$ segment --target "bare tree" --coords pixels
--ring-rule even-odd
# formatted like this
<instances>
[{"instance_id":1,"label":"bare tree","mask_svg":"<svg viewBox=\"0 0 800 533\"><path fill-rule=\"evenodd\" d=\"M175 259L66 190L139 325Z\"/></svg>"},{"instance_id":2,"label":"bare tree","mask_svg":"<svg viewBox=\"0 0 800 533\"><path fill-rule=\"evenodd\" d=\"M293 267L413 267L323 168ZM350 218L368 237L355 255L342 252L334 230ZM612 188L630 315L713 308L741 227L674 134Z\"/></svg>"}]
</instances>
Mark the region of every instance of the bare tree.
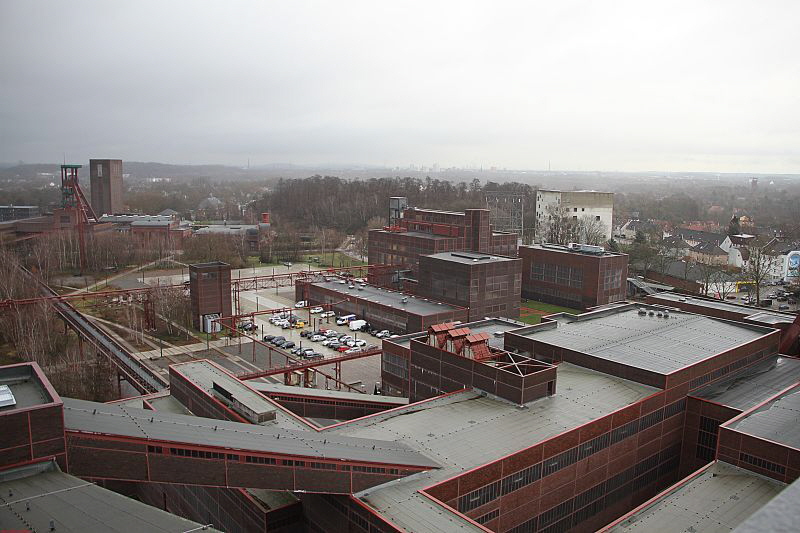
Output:
<instances>
[{"instance_id":1,"label":"bare tree","mask_svg":"<svg viewBox=\"0 0 800 533\"><path fill-rule=\"evenodd\" d=\"M760 293L761 284L771 277L771 273L775 268L777 264L777 258L769 254L756 246L751 246L747 248L748 252L748 259L744 264L742 270L742 275L745 280L752 281L755 286L757 304L761 302Z\"/></svg>"},{"instance_id":2,"label":"bare tree","mask_svg":"<svg viewBox=\"0 0 800 533\"><path fill-rule=\"evenodd\" d=\"M587 215L580 218L579 223L580 242L592 245L603 245L607 239L609 234L608 229L603 222L596 218Z\"/></svg>"}]
</instances>

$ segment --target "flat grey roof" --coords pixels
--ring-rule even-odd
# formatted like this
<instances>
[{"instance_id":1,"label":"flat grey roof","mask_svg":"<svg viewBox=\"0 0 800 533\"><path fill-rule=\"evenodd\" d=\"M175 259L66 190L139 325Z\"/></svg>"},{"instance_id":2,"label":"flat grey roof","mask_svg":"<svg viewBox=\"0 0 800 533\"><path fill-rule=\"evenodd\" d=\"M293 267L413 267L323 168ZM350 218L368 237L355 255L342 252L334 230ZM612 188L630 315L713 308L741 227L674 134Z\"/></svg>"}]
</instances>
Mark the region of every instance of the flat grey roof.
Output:
<instances>
[{"instance_id":1,"label":"flat grey roof","mask_svg":"<svg viewBox=\"0 0 800 533\"><path fill-rule=\"evenodd\" d=\"M230 226L220 225L211 225L209 226L205 226L196 230L195 233L197 234L218 233L223 234L227 233L240 234L249 230L259 230L259 225L234 225Z\"/></svg>"},{"instance_id":2,"label":"flat grey roof","mask_svg":"<svg viewBox=\"0 0 800 533\"><path fill-rule=\"evenodd\" d=\"M785 484L723 462L717 462L687 482L677 485L646 507L611 528L611 532L626 532L639 531L649 533L667 533L692 531L705 533L714 532L729 532L742 523L779 493L784 488Z\"/></svg>"},{"instance_id":3,"label":"flat grey roof","mask_svg":"<svg viewBox=\"0 0 800 533\"><path fill-rule=\"evenodd\" d=\"M781 391L800 381L800 359L776 355L740 370L720 382L712 384L695 391L691 395L736 409L745 411L776 395Z\"/></svg>"},{"instance_id":4,"label":"flat grey roof","mask_svg":"<svg viewBox=\"0 0 800 533\"><path fill-rule=\"evenodd\" d=\"M556 321L553 327L535 327L524 335L537 341L592 355L596 357L665 375L771 333L771 329L679 311L670 311L669 318L638 314L638 308L654 309L652 306L625 305L572 316L564 314L550 315Z\"/></svg>"},{"instance_id":5,"label":"flat grey roof","mask_svg":"<svg viewBox=\"0 0 800 533\"><path fill-rule=\"evenodd\" d=\"M29 365L19 365L17 366L7 367L0 370L0 385L7 385L14 396L16 403L15 405L0 408L0 412L31 407L38 405L47 404L53 401Z\"/></svg>"},{"instance_id":6,"label":"flat grey roof","mask_svg":"<svg viewBox=\"0 0 800 533\"><path fill-rule=\"evenodd\" d=\"M342 284L334 280L329 281L317 282L312 285L329 289L348 297L360 299L392 307L400 310L404 310L417 315L429 315L458 310L461 308L444 303L440 303L422 298L369 285L361 288L360 284L355 284L353 289L348 289L348 283ZM401 302L402 298L408 298L406 303Z\"/></svg>"},{"instance_id":7,"label":"flat grey roof","mask_svg":"<svg viewBox=\"0 0 800 533\"><path fill-rule=\"evenodd\" d=\"M663 300L663 305L669 305L673 302L684 302L703 307L732 312L744 314L747 319L766 324L792 323L795 317L790 314L761 310L755 307L746 306L727 302L728 301L694 297L668 292L664 292L652 296L653 299Z\"/></svg>"},{"instance_id":8,"label":"flat grey roof","mask_svg":"<svg viewBox=\"0 0 800 533\"><path fill-rule=\"evenodd\" d=\"M192 415L191 411L171 395L164 396L148 400L149 402L157 411L177 414Z\"/></svg>"},{"instance_id":9,"label":"flat grey roof","mask_svg":"<svg viewBox=\"0 0 800 533\"><path fill-rule=\"evenodd\" d=\"M557 366L558 382L557 394L528 403L525 409L520 409L506 401L484 396L474 391L466 391L355 420L327 430L323 428L321 435L341 434L355 437L391 439L428 454L443 466L439 469L423 472L364 491L356 495L388 520L407 531L445 532L481 530L418 493L420 489L457 475L468 469L485 464L606 415L655 393L658 389L566 363Z\"/></svg>"},{"instance_id":10,"label":"flat grey roof","mask_svg":"<svg viewBox=\"0 0 800 533\"><path fill-rule=\"evenodd\" d=\"M595 253L584 251L577 249L573 250L563 245L546 243L544 244L537 244L520 246L520 248L524 248L544 250L558 253L562 253L587 257L600 257L621 256L626 254L605 250L600 253Z\"/></svg>"},{"instance_id":11,"label":"flat grey roof","mask_svg":"<svg viewBox=\"0 0 800 533\"><path fill-rule=\"evenodd\" d=\"M173 221L148 221L138 220L140 221L135 221L130 224L133 227L167 227L171 225Z\"/></svg>"},{"instance_id":12,"label":"flat grey roof","mask_svg":"<svg viewBox=\"0 0 800 533\"><path fill-rule=\"evenodd\" d=\"M50 520L54 521L55 531L83 533L91 531L111 531L119 533L159 532L174 533L200 529L203 525L177 516L61 472L54 462L45 462L0 472L0 487L3 503L0 507L0 529L23 531L50 531ZM210 527L203 531L218 531Z\"/></svg>"},{"instance_id":13,"label":"flat grey roof","mask_svg":"<svg viewBox=\"0 0 800 533\"><path fill-rule=\"evenodd\" d=\"M140 409L113 404L107 404L64 398L64 411L65 427L69 430L153 440L171 443L186 444L237 450L309 457L426 467L438 466L433 460L403 444L384 440L330 436L324 436L313 431L288 430L274 425L255 425Z\"/></svg>"},{"instance_id":14,"label":"flat grey roof","mask_svg":"<svg viewBox=\"0 0 800 533\"><path fill-rule=\"evenodd\" d=\"M330 390L292 386L276 383L269 383L253 381L247 381L249 386L261 392L268 393L282 393L330 399L337 399L345 401L354 401L361 402L382 403L387 404L387 408L395 407L399 405L408 404L408 399L388 396L358 393L334 390Z\"/></svg>"},{"instance_id":15,"label":"flat grey roof","mask_svg":"<svg viewBox=\"0 0 800 533\"><path fill-rule=\"evenodd\" d=\"M454 262L464 264L478 264L495 263L513 261L521 261L521 259L481 253L469 252L440 252L442 253L433 254L426 256L434 259Z\"/></svg>"},{"instance_id":16,"label":"flat grey roof","mask_svg":"<svg viewBox=\"0 0 800 533\"><path fill-rule=\"evenodd\" d=\"M485 333L489 334L489 345L498 349L504 349L504 335L497 333L503 333L528 326L529 325L509 318L491 318L487 319L466 323L460 323L458 327L468 327L474 334ZM427 335L427 332L415 332L391 339L384 339L388 342L408 348L412 339Z\"/></svg>"},{"instance_id":17,"label":"flat grey roof","mask_svg":"<svg viewBox=\"0 0 800 533\"><path fill-rule=\"evenodd\" d=\"M207 360L200 360L170 365L174 370L187 378L209 394L213 396L212 390L214 382L233 395L233 397L255 413L265 413L278 410L275 404L245 385L239 380L232 377Z\"/></svg>"},{"instance_id":18,"label":"flat grey roof","mask_svg":"<svg viewBox=\"0 0 800 533\"><path fill-rule=\"evenodd\" d=\"M740 432L788 446L800 450L800 426L797 422L797 418L800 411L800 384L750 413L726 426Z\"/></svg>"},{"instance_id":19,"label":"flat grey roof","mask_svg":"<svg viewBox=\"0 0 800 533\"><path fill-rule=\"evenodd\" d=\"M737 533L787 532L796 530L800 519L800 508L797 504L800 499L800 479L788 486L770 501L734 530Z\"/></svg>"},{"instance_id":20,"label":"flat grey roof","mask_svg":"<svg viewBox=\"0 0 800 533\"><path fill-rule=\"evenodd\" d=\"M448 239L454 239L457 237L452 237L440 235L436 235L428 233L416 231L403 231L397 232L380 229L381 230L372 230L379 232L389 234L393 234L404 235L419 238L423 238L435 240Z\"/></svg>"}]
</instances>

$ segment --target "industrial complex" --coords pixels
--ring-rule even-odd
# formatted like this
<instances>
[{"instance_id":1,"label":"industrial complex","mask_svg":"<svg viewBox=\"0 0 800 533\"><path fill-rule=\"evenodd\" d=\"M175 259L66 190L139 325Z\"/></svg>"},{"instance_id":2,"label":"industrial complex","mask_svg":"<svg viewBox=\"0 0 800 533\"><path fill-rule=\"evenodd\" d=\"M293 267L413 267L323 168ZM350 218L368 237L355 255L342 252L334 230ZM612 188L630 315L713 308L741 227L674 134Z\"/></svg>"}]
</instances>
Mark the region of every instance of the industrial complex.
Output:
<instances>
[{"instance_id":1,"label":"industrial complex","mask_svg":"<svg viewBox=\"0 0 800 533\"><path fill-rule=\"evenodd\" d=\"M640 301L626 301L628 256L581 244L521 246L515 233L493 231L486 208L452 212L413 208L401 197L391 198L389 226L369 233L369 265L347 269L305 269L240 277L221 261L190 265L188 281L165 286L189 293L193 327L208 334L199 350L166 354L133 352L71 304L77 299L135 297L144 302L151 287L61 296L42 286L43 297L95 352L113 362L121 379L137 393L113 402L101 403L60 396L35 362L0 366L0 530L71 531L132 531L419 532L764 531L768 512L798 518L798 509L783 502L800 487L800 443L796 415L800 405L800 317L670 292L655 293ZM90 206L76 188L75 201L67 207L82 225L97 225L118 200L104 190ZM519 321L522 297L570 307L580 311L544 313L535 325ZM116 164L92 161L92 178L113 189ZM71 184L77 170L66 165L63 178ZM5 310L32 302L7 301Z\"/></svg>"}]
</instances>

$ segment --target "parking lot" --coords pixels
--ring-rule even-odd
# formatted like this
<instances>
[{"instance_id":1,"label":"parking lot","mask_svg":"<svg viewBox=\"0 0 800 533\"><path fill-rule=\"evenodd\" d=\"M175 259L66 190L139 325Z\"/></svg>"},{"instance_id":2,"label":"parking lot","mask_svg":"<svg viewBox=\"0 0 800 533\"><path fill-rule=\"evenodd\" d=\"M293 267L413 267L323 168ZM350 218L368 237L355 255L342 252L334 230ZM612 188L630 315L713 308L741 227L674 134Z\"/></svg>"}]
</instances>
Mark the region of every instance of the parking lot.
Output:
<instances>
[{"instance_id":1,"label":"parking lot","mask_svg":"<svg viewBox=\"0 0 800 533\"><path fill-rule=\"evenodd\" d=\"M770 305L764 306L755 301L756 297L754 290L728 294L725 299L732 303L741 304L776 311L793 313L798 311L798 305L797 298L787 293L788 288L780 285L767 285L760 288L760 297L762 301L767 300L771 300Z\"/></svg>"}]
</instances>

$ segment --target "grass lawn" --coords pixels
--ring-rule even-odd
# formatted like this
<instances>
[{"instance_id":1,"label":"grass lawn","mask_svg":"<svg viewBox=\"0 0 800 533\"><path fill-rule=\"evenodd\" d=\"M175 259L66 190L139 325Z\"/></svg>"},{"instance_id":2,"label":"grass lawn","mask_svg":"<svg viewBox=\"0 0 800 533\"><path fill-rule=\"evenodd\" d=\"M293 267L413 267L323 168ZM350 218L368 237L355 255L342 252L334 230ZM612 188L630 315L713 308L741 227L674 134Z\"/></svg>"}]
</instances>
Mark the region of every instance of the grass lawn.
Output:
<instances>
[{"instance_id":1,"label":"grass lawn","mask_svg":"<svg viewBox=\"0 0 800 533\"><path fill-rule=\"evenodd\" d=\"M521 304L520 321L530 324L538 324L541 320L541 316L548 314L563 312L577 314L582 312L580 310L569 308L532 300L522 300Z\"/></svg>"},{"instance_id":2,"label":"grass lawn","mask_svg":"<svg viewBox=\"0 0 800 533\"><path fill-rule=\"evenodd\" d=\"M335 268L361 266L366 265L367 263L350 257L339 252L335 252L333 253L327 253L323 254L319 253L302 256L301 261L305 262L311 265L312 267L317 266L325 268ZM318 261L313 261L314 257L318 259Z\"/></svg>"}]
</instances>

